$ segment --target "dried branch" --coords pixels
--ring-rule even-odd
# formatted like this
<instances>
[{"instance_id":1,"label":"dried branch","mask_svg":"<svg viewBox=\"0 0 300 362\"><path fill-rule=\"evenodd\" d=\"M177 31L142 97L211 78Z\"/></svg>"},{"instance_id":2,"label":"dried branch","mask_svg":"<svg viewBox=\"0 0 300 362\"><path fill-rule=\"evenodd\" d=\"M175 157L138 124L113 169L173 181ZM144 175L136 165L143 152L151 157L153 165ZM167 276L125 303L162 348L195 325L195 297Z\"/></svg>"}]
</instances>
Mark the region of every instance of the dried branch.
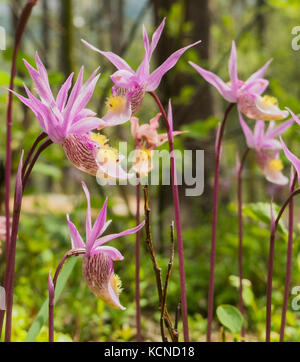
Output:
<instances>
[{"instance_id":1,"label":"dried branch","mask_svg":"<svg viewBox=\"0 0 300 362\"><path fill-rule=\"evenodd\" d=\"M156 259L156 255L153 244L151 231L150 224L150 213L151 211L149 207L148 190L147 184L144 188L145 217L146 242L147 248L150 254L151 259L156 278L156 282L159 299L159 310L162 310L163 302L163 296L164 294L162 286L161 269L158 264ZM164 322L171 338L172 342L178 342L178 333L174 328L169 314L166 306L164 306L164 310L163 314ZM166 343L167 339L164 334L164 331L162 331L162 340ZM167 285L169 278L167 275Z\"/></svg>"},{"instance_id":2,"label":"dried branch","mask_svg":"<svg viewBox=\"0 0 300 362\"><path fill-rule=\"evenodd\" d=\"M163 338L164 339L162 340L167 342L167 339L164 334L164 322L166 307L166 303L168 288L171 273L173 265L174 259L174 224L173 220L170 228L171 230L171 235L170 254L170 258L169 260L167 273L163 290L162 302L161 311L161 318L160 322L161 328L161 333Z\"/></svg>"}]
</instances>

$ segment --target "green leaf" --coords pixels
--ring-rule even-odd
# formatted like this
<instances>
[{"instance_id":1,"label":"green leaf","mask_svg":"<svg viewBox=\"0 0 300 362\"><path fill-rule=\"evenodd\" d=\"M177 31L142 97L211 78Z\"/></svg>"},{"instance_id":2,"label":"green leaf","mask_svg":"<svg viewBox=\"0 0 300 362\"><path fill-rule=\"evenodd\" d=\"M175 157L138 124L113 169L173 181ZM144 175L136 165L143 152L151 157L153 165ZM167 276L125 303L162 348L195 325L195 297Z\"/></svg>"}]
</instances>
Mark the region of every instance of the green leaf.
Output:
<instances>
[{"instance_id":1,"label":"green leaf","mask_svg":"<svg viewBox=\"0 0 300 362\"><path fill-rule=\"evenodd\" d=\"M202 138L208 135L212 130L216 128L219 122L219 119L215 117L210 117L205 120L198 120L190 124L181 127L181 131L189 131L188 136L188 137L192 137L197 139Z\"/></svg>"},{"instance_id":2,"label":"green leaf","mask_svg":"<svg viewBox=\"0 0 300 362\"><path fill-rule=\"evenodd\" d=\"M25 339L25 342L34 342L36 339L40 331L43 326L48 320L48 309L49 299L47 298L43 304L39 312L28 333ZM54 303L56 304L69 278L76 263L79 258L71 258L66 264L62 270L58 278L56 287L55 292L55 299Z\"/></svg>"},{"instance_id":3,"label":"green leaf","mask_svg":"<svg viewBox=\"0 0 300 362\"><path fill-rule=\"evenodd\" d=\"M39 163L36 164L33 170L33 171L43 175L46 176L51 177L58 180L61 179L62 175L62 171L57 167L52 165L39 162Z\"/></svg>"},{"instance_id":4,"label":"green leaf","mask_svg":"<svg viewBox=\"0 0 300 362\"><path fill-rule=\"evenodd\" d=\"M219 320L222 325L230 330L230 332L234 334L238 334L241 331L243 323L243 317L240 312L237 308L231 305L220 305L217 309L216 313Z\"/></svg>"},{"instance_id":5,"label":"green leaf","mask_svg":"<svg viewBox=\"0 0 300 362\"><path fill-rule=\"evenodd\" d=\"M269 227L270 227L271 220L270 215L270 203L257 202L259 203L254 203L246 204L243 208L243 213L247 216L256 221L259 221L265 224ZM278 231L282 233L283 234L287 234L287 229L286 229L282 220L280 220L278 226ZM274 213L275 220L277 216L280 209L278 205L274 204L273 203Z\"/></svg>"}]
</instances>

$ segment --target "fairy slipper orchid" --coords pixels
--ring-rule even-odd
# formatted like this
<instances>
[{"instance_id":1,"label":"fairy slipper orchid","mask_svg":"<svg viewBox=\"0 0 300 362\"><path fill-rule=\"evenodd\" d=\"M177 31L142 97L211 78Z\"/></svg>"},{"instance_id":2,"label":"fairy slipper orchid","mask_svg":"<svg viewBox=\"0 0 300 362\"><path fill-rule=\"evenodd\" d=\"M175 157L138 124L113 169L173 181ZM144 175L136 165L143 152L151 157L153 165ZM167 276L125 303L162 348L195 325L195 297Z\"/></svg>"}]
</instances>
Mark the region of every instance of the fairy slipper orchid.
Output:
<instances>
[{"instance_id":1,"label":"fairy slipper orchid","mask_svg":"<svg viewBox=\"0 0 300 362\"><path fill-rule=\"evenodd\" d=\"M261 120L256 121L253 133L243 118L240 111L239 113L240 122L244 133L248 147L255 150L256 154L256 160L259 167L266 177L267 181L280 185L286 185L289 179L282 174L283 166L279 157L282 147L280 142L276 138L288 129L294 123L293 119L288 120L275 128L274 122L272 120L265 132L265 122Z\"/></svg>"},{"instance_id":2,"label":"fairy slipper orchid","mask_svg":"<svg viewBox=\"0 0 300 362\"><path fill-rule=\"evenodd\" d=\"M168 141L168 133L159 134L157 131L159 127L159 120L161 116L161 113L158 113L155 117L150 120L149 123L145 124L139 125L139 119L136 117L131 117L130 121L131 123L131 132L133 137L135 141L135 152L133 164L133 170L137 173L141 175L147 175L151 171L153 167L152 158L152 152L155 148L160 146ZM180 135L178 134L186 133L186 131L173 131L173 136Z\"/></svg>"},{"instance_id":3,"label":"fairy slipper orchid","mask_svg":"<svg viewBox=\"0 0 300 362\"><path fill-rule=\"evenodd\" d=\"M152 39L150 44L148 35L144 26L143 27L143 37L145 52L144 59L136 71L131 68L126 61L116 54L100 50L95 47L84 40L81 41L90 48L107 58L118 70L110 77L114 83L113 91L115 96L126 96L130 101L132 114L135 114L141 105L142 104L145 92L150 92L156 90L159 85L164 74L170 70L184 53L188 49L200 43L199 41L180 49L175 52L161 65L157 69L150 73L150 60L161 36L165 23L165 18L153 34Z\"/></svg>"},{"instance_id":4,"label":"fairy slipper orchid","mask_svg":"<svg viewBox=\"0 0 300 362\"><path fill-rule=\"evenodd\" d=\"M246 81L242 81L238 78L236 46L234 40L233 42L228 67L230 79L227 83L215 74L204 69L192 62L189 62L202 77L209 83L214 86L223 97L226 100L231 103L237 103L240 110L248 117L253 119L269 121L270 120L279 120L288 117L288 112L279 109L277 101L274 97L266 96L261 96L266 89L269 82L263 78L266 71L271 61L270 60L261 68L250 76Z\"/></svg>"},{"instance_id":5,"label":"fairy slipper orchid","mask_svg":"<svg viewBox=\"0 0 300 362\"><path fill-rule=\"evenodd\" d=\"M42 129L54 143L61 144L65 152L67 157L76 167L85 172L96 175L98 168L95 159L95 157L98 146L90 137L90 131L99 127L104 121L96 117L94 112L89 109L85 108L93 94L95 86L100 75L97 69L85 83L83 83L83 66L81 69L77 79L68 97L68 94L72 84L73 72L68 78L62 86L55 99L50 88L47 72L37 53L35 57L37 69L33 68L25 59L24 61L25 65L35 85L35 90L39 98L36 98L24 84L28 98L12 91L21 101L33 111L39 122Z\"/></svg>"},{"instance_id":6,"label":"fairy slipper orchid","mask_svg":"<svg viewBox=\"0 0 300 362\"><path fill-rule=\"evenodd\" d=\"M82 185L87 201L86 228L86 242L84 242L75 225L70 221L69 216L67 216L72 245L72 250L83 252L83 256L82 271L84 279L91 290L95 295L113 308L124 310L125 308L120 304L119 297L121 290L121 282L118 276L114 273L113 262L124 259L123 255L116 248L108 246L104 246L104 244L114 239L127 235L135 233L143 227L145 222L143 222L136 227L119 233L103 236L103 234L111 223L111 220L107 221L107 198L94 224L92 226L90 195L86 185L82 181Z\"/></svg>"}]
</instances>

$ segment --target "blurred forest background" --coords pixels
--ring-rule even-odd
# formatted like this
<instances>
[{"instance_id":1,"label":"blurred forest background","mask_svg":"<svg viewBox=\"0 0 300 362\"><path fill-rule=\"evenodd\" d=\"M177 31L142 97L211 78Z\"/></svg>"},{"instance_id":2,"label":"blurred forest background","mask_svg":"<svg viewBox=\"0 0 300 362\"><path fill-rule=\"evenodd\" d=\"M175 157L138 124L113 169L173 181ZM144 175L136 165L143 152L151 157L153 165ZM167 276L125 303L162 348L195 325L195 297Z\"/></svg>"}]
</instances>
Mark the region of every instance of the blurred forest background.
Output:
<instances>
[{"instance_id":1,"label":"blurred forest background","mask_svg":"<svg viewBox=\"0 0 300 362\"><path fill-rule=\"evenodd\" d=\"M143 58L142 23L150 33L166 15L166 27L153 59L153 68L175 50L202 38L202 44L189 50L164 78L158 91L165 104L171 96L174 106L175 129L191 130L189 134L176 140L176 148L205 149L205 191L201 197L185 197L183 185L181 195L186 267L188 305L192 340L203 340L206 327L207 298L211 226L211 207L215 129L223 114L226 105L216 91L206 84L187 62L191 60L217 73L224 79L228 79L227 64L232 39L237 41L239 78L244 80L270 58L274 58L267 74L270 84L268 93L278 98L281 107L288 106L296 113L300 113L300 52L292 49L292 28L300 24L300 2L296 0L97 0L40 0L31 17L22 43L17 64L17 92L23 92L22 82L32 85L21 58L33 63L36 49L48 68L52 88L56 89L72 71L78 72L81 65L85 65L85 78L100 64L102 74L89 108L96 110L101 117L105 112L105 99L109 94L112 83L109 77L114 69L103 57L87 49L81 42L81 37L103 50L111 50L124 57L134 68ZM59 260L71 245L65 215L70 213L75 224L84 228L86 203L80 184L84 179L92 193L92 202L96 213L102 203L105 195L109 195L109 217L115 219L110 231L114 232L135 225L135 190L133 186L100 187L94 178L82 173L71 166L59 145L52 145L44 153L36 165L24 198L17 250L13 340L24 340L29 329L47 295L47 274L49 269L55 270ZM95 298L81 278L81 261L77 263L55 310L55 327L57 340L90 341L135 341L135 294L134 235L114 242L126 258L124 262L116 263L115 267L124 284L120 302L128 308L125 312L114 310ZM269 230L268 217L270 199L273 194L276 203L280 205L287 195L287 188L279 188L267 182L256 166L253 154L248 160L245 171L244 202L245 223L244 256L245 298L247 309L247 338L255 340L263 339L264 329ZM246 146L235 110L230 117L224 143L221 170L221 184L216 276L215 305L223 303L237 305L237 259L238 231L237 226L235 165L237 153L241 154ZM4 214L3 197L4 193L5 126L8 84L16 20L25 0L0 1L0 23L7 31L7 49L0 52L0 113L2 121L0 137L0 215ZM150 188L153 234L159 262L165 274L169 256L169 226L173 218L171 193L167 186L154 186ZM142 235L141 295L143 336L145 340L160 340L158 301L153 270ZM21 148L27 151L40 131L38 123L32 112L14 98L13 151L15 173ZM273 338L278 338L285 272L286 232L283 226L276 243L273 308ZM175 313L179 299L178 265L176 257L169 288L168 301L168 312ZM300 223L295 234L292 286L300 284ZM288 310L287 340L295 341L300 339L300 315ZM112 145L117 146L118 139L131 140L129 123L121 127L116 127L108 134ZM158 112L151 97L147 95L144 104L138 115L142 123L146 122ZM284 136L289 148L299 155L299 133L293 129ZM43 327L37 341L47 340L47 328ZM2 281L4 257L1 253L0 273ZM298 212L300 203L296 202L296 222L300 222ZM219 327L216 321L214 328L217 336ZM289 174L287 162L284 173Z\"/></svg>"}]
</instances>

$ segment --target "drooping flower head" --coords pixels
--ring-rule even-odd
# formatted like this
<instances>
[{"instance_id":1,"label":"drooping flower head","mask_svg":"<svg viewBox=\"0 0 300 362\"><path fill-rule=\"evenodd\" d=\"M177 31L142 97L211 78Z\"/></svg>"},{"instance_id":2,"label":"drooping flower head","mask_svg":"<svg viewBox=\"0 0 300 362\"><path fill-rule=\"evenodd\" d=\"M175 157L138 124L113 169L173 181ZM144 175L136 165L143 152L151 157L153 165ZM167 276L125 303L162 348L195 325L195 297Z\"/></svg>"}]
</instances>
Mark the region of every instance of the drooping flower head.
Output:
<instances>
[{"instance_id":1,"label":"drooping flower head","mask_svg":"<svg viewBox=\"0 0 300 362\"><path fill-rule=\"evenodd\" d=\"M204 79L216 88L226 101L233 103L237 103L239 108L244 114L250 118L258 120L279 120L288 117L288 112L280 110L278 106L277 101L274 97L266 96L261 96L266 89L269 82L263 77L271 61L270 60L261 68L250 76L246 81L242 81L238 78L237 65L237 58L235 42L233 41L228 67L230 79L226 84L220 77L213 73L208 71L192 62L189 62Z\"/></svg>"},{"instance_id":2,"label":"drooping flower head","mask_svg":"<svg viewBox=\"0 0 300 362\"><path fill-rule=\"evenodd\" d=\"M112 220L107 221L107 198L94 224L92 226L90 195L88 190L84 182L81 183L87 200L86 229L86 242L84 242L76 227L67 216L72 245L72 250L79 250L84 251L82 270L83 276L88 286L95 295L109 305L117 309L126 309L120 304L119 297L121 289L121 282L118 276L114 273L113 262L119 260L124 260L123 255L116 248L103 245L114 239L137 232L143 227L145 222L143 222L135 228L126 230L119 233L102 236L110 224Z\"/></svg>"},{"instance_id":3,"label":"drooping flower head","mask_svg":"<svg viewBox=\"0 0 300 362\"><path fill-rule=\"evenodd\" d=\"M133 137L135 141L135 154L133 166L133 170L141 175L145 175L149 173L153 168L152 159L152 152L155 148L160 146L168 141L168 133L159 134L157 130L158 130L159 126L159 120L161 116L161 113L158 113L155 117L150 120L149 123L139 125L139 119L136 117L131 117L130 121L131 123L131 132ZM186 133L186 131L175 131L172 136L176 136L183 133Z\"/></svg>"},{"instance_id":4,"label":"drooping flower head","mask_svg":"<svg viewBox=\"0 0 300 362\"><path fill-rule=\"evenodd\" d=\"M144 59L136 71L131 68L126 61L119 56L111 52L106 52L98 49L84 40L82 40L85 45L107 58L118 70L110 77L114 83L113 92L113 97L119 97L118 100L123 99L123 112L121 112L123 116L119 120L116 114L107 116L107 126L111 122L120 124L124 123L126 111L128 111L128 105L127 101L129 100L131 109L131 114L135 114L141 105L144 97L145 92L150 92L156 90L159 85L164 74L174 66L187 49L200 43L200 41L194 43L178 50L169 57L165 62L152 72L150 72L150 60L161 36L165 23L165 18L153 34L151 44L148 35L144 26L143 27L143 37L145 52ZM111 113L110 108L107 114ZM129 120L130 116L126 119Z\"/></svg>"},{"instance_id":5,"label":"drooping flower head","mask_svg":"<svg viewBox=\"0 0 300 362\"><path fill-rule=\"evenodd\" d=\"M256 154L256 160L259 167L266 177L268 181L280 185L284 185L288 183L288 178L282 174L283 166L279 156L282 148L281 143L276 138L288 129L294 122L293 118L276 127L274 121L271 121L266 131L265 130L265 122L261 120L256 121L253 133L242 116L240 111L239 113L240 121L246 140L248 147L255 150Z\"/></svg>"},{"instance_id":6,"label":"drooping flower head","mask_svg":"<svg viewBox=\"0 0 300 362\"><path fill-rule=\"evenodd\" d=\"M35 90L39 98L36 98L24 84L28 98L13 92L21 101L33 111L39 122L43 131L47 133L50 139L55 143L61 144L69 161L76 167L82 171L96 176L98 172L111 174L114 165L114 176L125 178L125 173L120 167L118 157L109 158L109 162L102 164L100 168L97 160L100 150L103 146L102 142L98 142L99 138L95 139L94 134L90 131L104 124L105 121L95 117L95 113L89 109L85 108L92 96L95 88L96 83L100 75L97 69L85 83L83 83L83 67L81 68L77 80L71 90L73 72L59 90L55 99L50 88L47 71L36 52L36 63L37 69L33 68L25 59L24 62L35 85Z\"/></svg>"}]
</instances>

